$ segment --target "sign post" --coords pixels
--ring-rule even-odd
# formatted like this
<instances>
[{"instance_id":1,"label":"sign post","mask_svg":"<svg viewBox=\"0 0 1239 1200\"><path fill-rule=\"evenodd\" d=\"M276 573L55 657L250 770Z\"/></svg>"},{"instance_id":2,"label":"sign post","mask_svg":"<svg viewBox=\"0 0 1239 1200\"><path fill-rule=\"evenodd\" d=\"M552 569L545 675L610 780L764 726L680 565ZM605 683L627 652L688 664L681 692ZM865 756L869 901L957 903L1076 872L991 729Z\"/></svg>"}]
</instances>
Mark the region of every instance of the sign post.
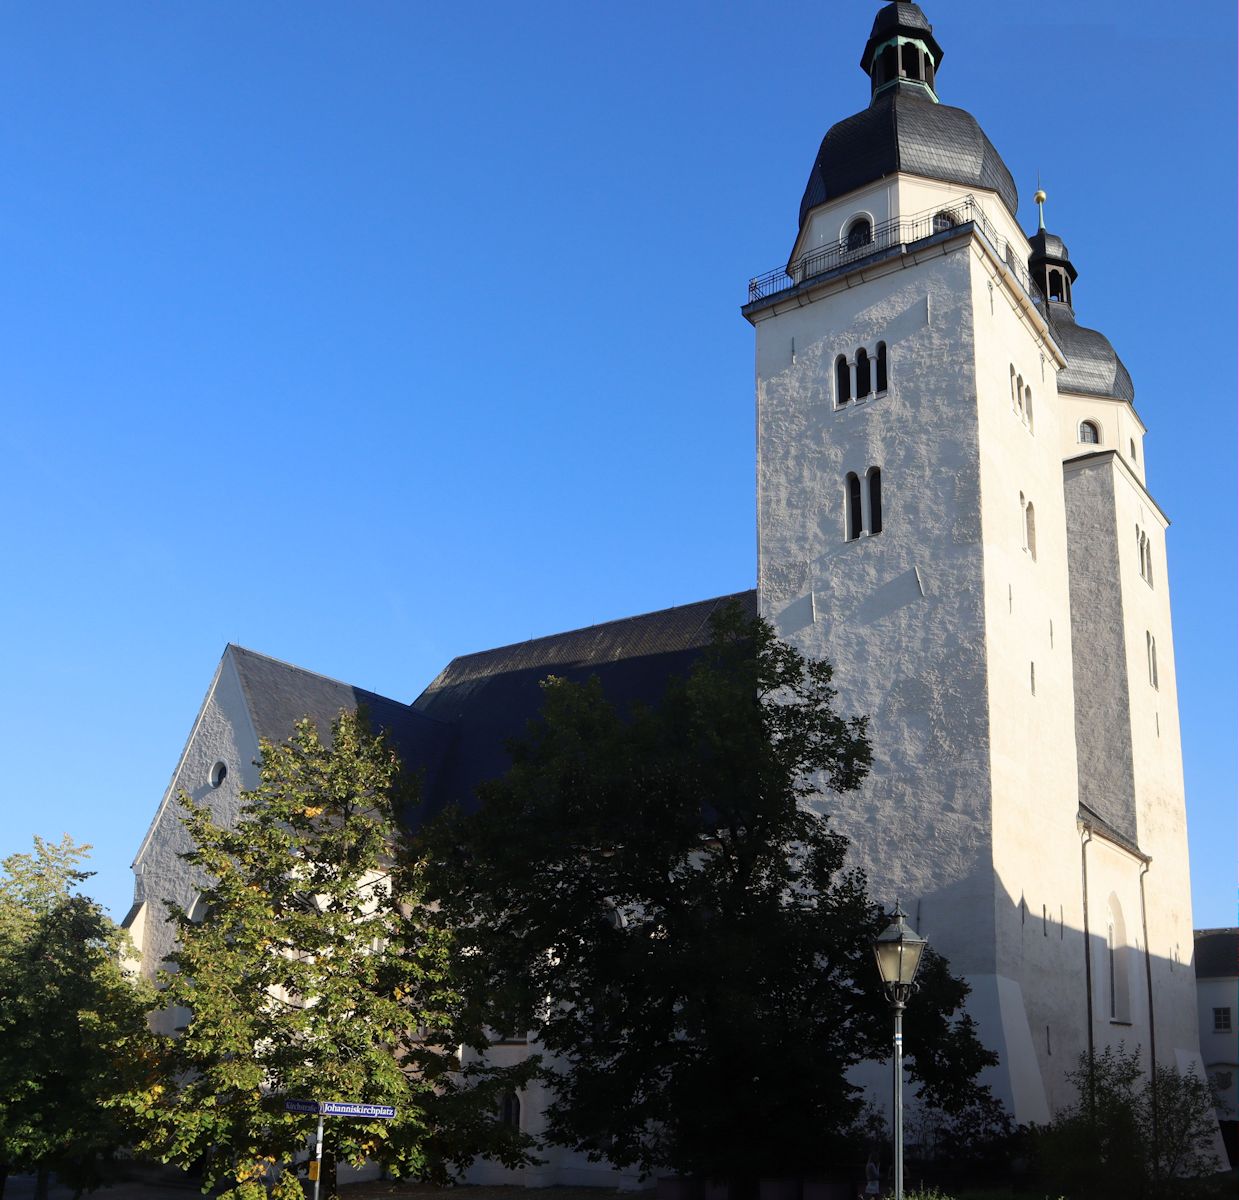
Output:
<instances>
[{"instance_id":1,"label":"sign post","mask_svg":"<svg viewBox=\"0 0 1239 1200\"><path fill-rule=\"evenodd\" d=\"M285 1099L284 1110L295 1113L317 1116L317 1123L314 1160L309 1169L309 1174L314 1183L313 1200L319 1200L324 1127L324 1117L329 1115L357 1119L395 1119L396 1107L359 1102L324 1101Z\"/></svg>"},{"instance_id":2,"label":"sign post","mask_svg":"<svg viewBox=\"0 0 1239 1200\"><path fill-rule=\"evenodd\" d=\"M317 1125L315 1155L313 1200L319 1200L324 1125L323 1120L323 1114L320 1108L318 1116Z\"/></svg>"}]
</instances>

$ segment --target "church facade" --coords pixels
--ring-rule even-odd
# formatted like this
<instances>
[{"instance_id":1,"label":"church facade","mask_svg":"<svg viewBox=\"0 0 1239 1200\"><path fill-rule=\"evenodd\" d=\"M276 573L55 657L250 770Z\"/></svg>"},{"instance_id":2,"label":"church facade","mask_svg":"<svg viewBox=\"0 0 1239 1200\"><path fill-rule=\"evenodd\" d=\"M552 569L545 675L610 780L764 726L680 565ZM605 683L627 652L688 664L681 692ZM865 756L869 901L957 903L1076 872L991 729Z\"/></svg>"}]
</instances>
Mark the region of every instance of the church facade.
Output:
<instances>
[{"instance_id":1,"label":"church facade","mask_svg":"<svg viewBox=\"0 0 1239 1200\"><path fill-rule=\"evenodd\" d=\"M862 54L870 104L828 131L813 163L787 265L751 281L743 313L757 337L757 590L455 659L412 705L372 695L236 647L228 647L160 809L135 861L137 888L129 923L148 972L171 950L160 900L192 906L195 885L180 862L174 795L182 789L231 816L241 788L254 784L259 735L283 740L303 714L320 721L361 700L425 774L431 806L469 797L477 783L504 770L503 744L537 708L539 678L598 676L616 701L656 701L667 678L684 670L708 635L709 614L729 598L766 617L785 641L834 663L842 710L869 714L875 762L863 789L830 811L880 902L901 901L910 921L973 987L968 1007L1000 1061L988 1081L1019 1122L1044 1121L1071 1097L1064 1078L1082 1051L1123 1043L1183 1071L1200 1069L1183 783L1165 547L1166 518L1145 485L1144 433L1130 377L1107 338L1076 320L1088 297L1065 243L1041 225L1030 238L1017 221L1017 189L999 154L971 115L940 100L937 76L944 52L918 5L894 2L880 9ZM526 1175L529 1184L604 1182L602 1169L568 1155ZM536 1132L540 1097L528 1096L519 1120Z\"/></svg>"}]
</instances>

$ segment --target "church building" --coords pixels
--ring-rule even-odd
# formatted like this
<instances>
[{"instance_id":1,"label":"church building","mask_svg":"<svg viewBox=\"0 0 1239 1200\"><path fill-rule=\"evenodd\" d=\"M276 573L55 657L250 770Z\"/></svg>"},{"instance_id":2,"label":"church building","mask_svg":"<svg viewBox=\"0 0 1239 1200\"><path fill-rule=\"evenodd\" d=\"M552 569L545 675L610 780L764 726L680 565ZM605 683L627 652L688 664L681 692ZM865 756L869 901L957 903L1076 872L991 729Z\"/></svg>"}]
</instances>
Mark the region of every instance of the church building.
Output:
<instances>
[{"instance_id":1,"label":"church building","mask_svg":"<svg viewBox=\"0 0 1239 1200\"><path fill-rule=\"evenodd\" d=\"M1083 1051L1125 1043L1152 1061L1200 1071L1184 794L1165 544L1167 519L1145 485L1145 434L1130 376L1107 337L1078 321L1089 313L1086 264L1040 218L1030 237L1018 222L1016 183L976 119L939 91L944 49L916 3L882 6L860 53L868 104L827 130L809 170L787 263L751 281L742 311L756 337L757 589L454 659L412 703L377 696L229 645L156 817L135 859L136 901L128 922L149 973L172 949L161 900L194 903L174 797L182 789L228 818L255 778L259 736L283 741L304 714L320 722L363 701L406 758L424 770L431 808L471 797L476 784L505 770L504 744L538 710L540 678L598 676L612 700L654 702L709 637L709 614L731 599L768 619L783 640L834 665L841 712L868 714L875 764L863 788L829 810L880 903L901 902L912 923L971 985L968 1009L1001 1062L985 1077L1018 1122L1043 1122L1075 1095L1064 1078ZM609 1182L615 1175L570 1153L523 1174L529 1184ZM523 1097L522 1125L536 1132L540 1097ZM477 1182L516 1177L479 1166Z\"/></svg>"}]
</instances>

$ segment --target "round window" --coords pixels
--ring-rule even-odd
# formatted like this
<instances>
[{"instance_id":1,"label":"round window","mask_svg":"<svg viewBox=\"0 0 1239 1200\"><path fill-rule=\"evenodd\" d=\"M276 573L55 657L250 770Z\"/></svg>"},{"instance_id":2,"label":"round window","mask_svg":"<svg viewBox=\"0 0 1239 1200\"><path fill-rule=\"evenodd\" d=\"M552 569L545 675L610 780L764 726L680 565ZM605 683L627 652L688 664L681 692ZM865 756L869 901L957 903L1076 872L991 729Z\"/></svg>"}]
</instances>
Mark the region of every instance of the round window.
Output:
<instances>
[{"instance_id":1,"label":"round window","mask_svg":"<svg viewBox=\"0 0 1239 1200\"><path fill-rule=\"evenodd\" d=\"M211 769L209 776L209 783L212 788L218 788L227 776L227 765L222 761L217 761Z\"/></svg>"}]
</instances>

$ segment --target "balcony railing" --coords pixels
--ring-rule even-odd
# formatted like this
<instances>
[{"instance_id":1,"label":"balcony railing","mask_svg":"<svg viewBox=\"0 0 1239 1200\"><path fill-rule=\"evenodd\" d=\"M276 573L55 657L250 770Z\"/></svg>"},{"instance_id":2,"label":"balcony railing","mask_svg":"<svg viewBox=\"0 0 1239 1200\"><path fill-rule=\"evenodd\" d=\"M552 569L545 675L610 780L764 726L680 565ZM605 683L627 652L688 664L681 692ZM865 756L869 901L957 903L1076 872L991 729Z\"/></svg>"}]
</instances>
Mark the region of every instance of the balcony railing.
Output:
<instances>
[{"instance_id":1,"label":"balcony railing","mask_svg":"<svg viewBox=\"0 0 1239 1200\"><path fill-rule=\"evenodd\" d=\"M1035 292L1026 267L1027 243L1018 248L999 235L974 197L968 196L953 204L938 207L910 217L893 219L875 226L868 241L853 245L844 240L816 248L785 267L777 268L749 281L748 304L764 300L836 271L885 254L894 248L916 248L919 244L969 225L976 228L1014 275L1024 291L1040 305L1039 293Z\"/></svg>"}]
</instances>

